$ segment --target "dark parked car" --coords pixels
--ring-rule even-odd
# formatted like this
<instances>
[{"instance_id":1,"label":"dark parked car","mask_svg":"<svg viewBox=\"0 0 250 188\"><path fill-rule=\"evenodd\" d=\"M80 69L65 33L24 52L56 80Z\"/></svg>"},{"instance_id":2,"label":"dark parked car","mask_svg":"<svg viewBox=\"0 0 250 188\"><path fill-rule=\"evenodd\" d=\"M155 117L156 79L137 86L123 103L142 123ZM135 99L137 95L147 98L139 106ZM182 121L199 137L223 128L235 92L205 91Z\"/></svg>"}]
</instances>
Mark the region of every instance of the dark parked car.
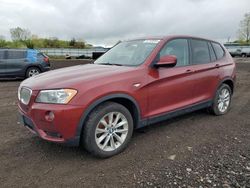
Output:
<instances>
[{"instance_id":1,"label":"dark parked car","mask_svg":"<svg viewBox=\"0 0 250 188\"><path fill-rule=\"evenodd\" d=\"M36 50L30 49L0 49L0 77L17 77L26 78L31 77L40 73L43 72L50 70L50 65L49 58L44 54Z\"/></svg>"},{"instance_id":2,"label":"dark parked car","mask_svg":"<svg viewBox=\"0 0 250 188\"><path fill-rule=\"evenodd\" d=\"M77 56L76 59L89 59L91 58L85 55L79 55L81 56Z\"/></svg>"},{"instance_id":3,"label":"dark parked car","mask_svg":"<svg viewBox=\"0 0 250 188\"><path fill-rule=\"evenodd\" d=\"M179 115L201 109L206 108L215 115L223 115L229 111L236 78L235 64L231 56L225 48L217 42L200 38L184 36L171 36L163 38L148 38L121 42L103 55L92 64L81 65L48 72L44 74L30 78L21 83L18 91L20 119L29 130L44 139L49 141L74 145L82 144L90 153L100 157L109 157L118 153L125 149L135 129Z\"/></svg>"}]
</instances>

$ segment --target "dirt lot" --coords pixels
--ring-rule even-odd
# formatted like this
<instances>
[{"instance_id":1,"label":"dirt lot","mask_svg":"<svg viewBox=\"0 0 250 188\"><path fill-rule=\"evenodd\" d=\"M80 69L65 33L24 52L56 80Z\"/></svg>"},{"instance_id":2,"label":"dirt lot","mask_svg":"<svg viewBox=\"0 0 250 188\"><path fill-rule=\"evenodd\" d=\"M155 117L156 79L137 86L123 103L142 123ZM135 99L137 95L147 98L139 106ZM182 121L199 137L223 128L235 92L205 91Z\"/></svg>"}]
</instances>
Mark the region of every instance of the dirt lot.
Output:
<instances>
[{"instance_id":1,"label":"dirt lot","mask_svg":"<svg viewBox=\"0 0 250 188\"><path fill-rule=\"evenodd\" d=\"M227 115L218 117L207 114L205 110L186 115L136 131L128 148L121 154L105 160L94 158L80 148L72 148L46 142L33 135L25 128L17 124L17 89L20 81L0 81L0 187L7 187L96 187L217 187L250 187L250 58L247 60L237 59L237 84L231 111ZM68 66L74 64L69 61L65 62L58 61L52 63L53 68ZM84 61L74 61L78 65Z\"/></svg>"}]
</instances>

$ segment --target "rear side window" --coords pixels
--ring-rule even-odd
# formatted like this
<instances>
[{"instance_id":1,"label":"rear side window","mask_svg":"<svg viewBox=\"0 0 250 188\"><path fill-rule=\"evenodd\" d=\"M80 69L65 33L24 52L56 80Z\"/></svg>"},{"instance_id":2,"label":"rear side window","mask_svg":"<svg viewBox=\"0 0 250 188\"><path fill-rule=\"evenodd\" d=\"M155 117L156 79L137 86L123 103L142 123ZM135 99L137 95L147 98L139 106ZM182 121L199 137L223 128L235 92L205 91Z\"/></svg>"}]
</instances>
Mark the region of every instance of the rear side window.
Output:
<instances>
[{"instance_id":1,"label":"rear side window","mask_svg":"<svg viewBox=\"0 0 250 188\"><path fill-rule=\"evenodd\" d=\"M26 58L27 54L27 52L23 50L8 50L7 53L7 58L10 59L21 59Z\"/></svg>"},{"instance_id":2,"label":"rear side window","mask_svg":"<svg viewBox=\"0 0 250 188\"><path fill-rule=\"evenodd\" d=\"M214 43L213 41L212 45L216 54L217 58L217 59L221 59L224 55L224 51L222 47L220 47L222 46L217 43Z\"/></svg>"},{"instance_id":3,"label":"rear side window","mask_svg":"<svg viewBox=\"0 0 250 188\"><path fill-rule=\"evenodd\" d=\"M177 63L176 66L185 66L189 64L189 50L188 43L187 39L175 39L170 41L162 48L162 50L160 52L160 57L167 55L175 55L177 59Z\"/></svg>"},{"instance_id":4,"label":"rear side window","mask_svg":"<svg viewBox=\"0 0 250 188\"><path fill-rule=\"evenodd\" d=\"M209 63L210 61L210 55L207 41L199 40L195 39L193 39L191 40L192 52L193 64L202 64Z\"/></svg>"},{"instance_id":5,"label":"rear side window","mask_svg":"<svg viewBox=\"0 0 250 188\"><path fill-rule=\"evenodd\" d=\"M212 62L215 61L216 61L216 56L213 48L210 42L208 43L209 47L210 57Z\"/></svg>"}]
</instances>

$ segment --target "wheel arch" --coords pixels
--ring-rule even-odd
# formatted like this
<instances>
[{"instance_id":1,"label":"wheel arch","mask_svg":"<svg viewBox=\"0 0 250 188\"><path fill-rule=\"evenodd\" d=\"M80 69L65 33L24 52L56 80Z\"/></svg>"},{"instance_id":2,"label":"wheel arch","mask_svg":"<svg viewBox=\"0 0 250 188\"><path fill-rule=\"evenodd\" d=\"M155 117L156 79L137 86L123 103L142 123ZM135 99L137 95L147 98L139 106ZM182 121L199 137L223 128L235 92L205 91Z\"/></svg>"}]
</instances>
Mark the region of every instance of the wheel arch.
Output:
<instances>
[{"instance_id":1,"label":"wheel arch","mask_svg":"<svg viewBox=\"0 0 250 188\"><path fill-rule=\"evenodd\" d=\"M115 102L124 106L129 110L133 118L134 128L137 128L140 122L140 109L138 104L134 98L127 94L112 94L110 95L104 96L90 104L81 116L80 120L77 127L76 135L79 139L80 140L82 134L83 128L89 114L99 105L109 101Z\"/></svg>"},{"instance_id":2,"label":"wheel arch","mask_svg":"<svg viewBox=\"0 0 250 188\"><path fill-rule=\"evenodd\" d=\"M227 84L231 89L232 95L234 91L234 81L231 79L226 79L224 80L223 81L221 84Z\"/></svg>"},{"instance_id":3,"label":"wheel arch","mask_svg":"<svg viewBox=\"0 0 250 188\"><path fill-rule=\"evenodd\" d=\"M35 64L31 64L31 65L26 66L25 71L25 76L27 72L28 70L28 69L33 67L38 68L42 73L42 70L40 66Z\"/></svg>"},{"instance_id":4,"label":"wheel arch","mask_svg":"<svg viewBox=\"0 0 250 188\"><path fill-rule=\"evenodd\" d=\"M241 57L247 57L247 53L246 52L242 52L241 55Z\"/></svg>"},{"instance_id":5,"label":"wheel arch","mask_svg":"<svg viewBox=\"0 0 250 188\"><path fill-rule=\"evenodd\" d=\"M234 93L234 89L235 85L234 80L230 77L226 77L220 81L217 86L215 92L214 90L213 99L216 95L216 93L218 89L219 89L222 84L226 84L229 85L230 89L231 88L232 95Z\"/></svg>"}]
</instances>

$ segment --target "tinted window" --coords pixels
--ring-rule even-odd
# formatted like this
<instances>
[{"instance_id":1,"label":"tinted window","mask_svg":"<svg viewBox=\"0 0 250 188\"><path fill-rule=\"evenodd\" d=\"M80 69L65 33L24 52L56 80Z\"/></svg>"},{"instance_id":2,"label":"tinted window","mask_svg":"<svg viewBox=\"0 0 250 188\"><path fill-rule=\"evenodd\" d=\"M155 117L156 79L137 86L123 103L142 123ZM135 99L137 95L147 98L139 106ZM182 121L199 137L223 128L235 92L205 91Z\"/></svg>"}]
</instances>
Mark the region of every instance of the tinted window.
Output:
<instances>
[{"instance_id":1,"label":"tinted window","mask_svg":"<svg viewBox=\"0 0 250 188\"><path fill-rule=\"evenodd\" d=\"M26 57L26 51L20 50L8 50L7 53L7 58L10 59L21 59Z\"/></svg>"},{"instance_id":2,"label":"tinted window","mask_svg":"<svg viewBox=\"0 0 250 188\"><path fill-rule=\"evenodd\" d=\"M217 58L218 59L222 58L224 55L224 51L221 46L217 43L212 43L214 50L216 54Z\"/></svg>"},{"instance_id":3,"label":"tinted window","mask_svg":"<svg viewBox=\"0 0 250 188\"><path fill-rule=\"evenodd\" d=\"M0 50L0 59L4 59L4 53L5 51L4 50Z\"/></svg>"},{"instance_id":4,"label":"tinted window","mask_svg":"<svg viewBox=\"0 0 250 188\"><path fill-rule=\"evenodd\" d=\"M38 52L37 54L37 58L43 58L48 57L46 55L41 52Z\"/></svg>"},{"instance_id":5,"label":"tinted window","mask_svg":"<svg viewBox=\"0 0 250 188\"><path fill-rule=\"evenodd\" d=\"M160 57L167 55L175 55L177 58L177 65L175 66L184 66L189 64L189 52L188 43L187 39L174 39L167 43L160 52Z\"/></svg>"},{"instance_id":6,"label":"tinted window","mask_svg":"<svg viewBox=\"0 0 250 188\"><path fill-rule=\"evenodd\" d=\"M207 42L202 40L196 40L192 39L191 42L192 46L192 50L193 64L202 64L209 63L210 61L210 56Z\"/></svg>"},{"instance_id":7,"label":"tinted window","mask_svg":"<svg viewBox=\"0 0 250 188\"><path fill-rule=\"evenodd\" d=\"M207 44L209 45L209 49L211 61L215 61L216 60L216 56L214 51L210 42Z\"/></svg>"},{"instance_id":8,"label":"tinted window","mask_svg":"<svg viewBox=\"0 0 250 188\"><path fill-rule=\"evenodd\" d=\"M39 52L38 54L37 52L37 57L40 58L46 57L45 56L43 53Z\"/></svg>"}]
</instances>

